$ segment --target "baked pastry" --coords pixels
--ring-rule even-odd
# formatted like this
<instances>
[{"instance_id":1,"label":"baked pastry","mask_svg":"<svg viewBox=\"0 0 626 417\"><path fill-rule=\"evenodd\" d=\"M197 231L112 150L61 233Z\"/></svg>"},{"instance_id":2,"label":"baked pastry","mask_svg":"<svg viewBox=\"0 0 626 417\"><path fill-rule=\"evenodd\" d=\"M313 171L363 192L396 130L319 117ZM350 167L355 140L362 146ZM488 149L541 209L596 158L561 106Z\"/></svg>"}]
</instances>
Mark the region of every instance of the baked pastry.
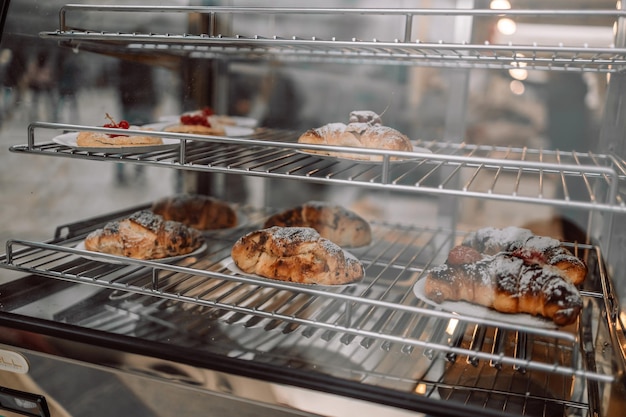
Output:
<instances>
[{"instance_id":1,"label":"baked pastry","mask_svg":"<svg viewBox=\"0 0 626 417\"><path fill-rule=\"evenodd\" d=\"M90 233L85 240L85 246L86 250L145 260L157 259L188 254L199 248L203 243L203 239L199 231L188 227L178 222L164 220L162 216L157 215L149 210L141 210L123 219L109 222L105 226Z\"/></svg>"},{"instance_id":2,"label":"baked pastry","mask_svg":"<svg viewBox=\"0 0 626 417\"><path fill-rule=\"evenodd\" d=\"M111 147L138 146L142 146L159 145L163 144L162 139L156 137L132 135L133 136L118 135L112 136L104 133L83 131L78 133L77 140L77 146L86 147L100 147L104 148Z\"/></svg>"},{"instance_id":3,"label":"baked pastry","mask_svg":"<svg viewBox=\"0 0 626 417\"><path fill-rule=\"evenodd\" d=\"M380 116L371 111L355 111L350 114L349 123L330 123L320 127L308 130L299 137L298 143L309 144L367 148L395 151L404 151L409 152L413 151L413 146L407 136L395 129L383 125ZM383 155L356 154L343 152L308 150L307 152L330 155L357 160L372 161L382 161ZM391 157L392 160L397 160L397 157Z\"/></svg>"},{"instance_id":4,"label":"baked pastry","mask_svg":"<svg viewBox=\"0 0 626 417\"><path fill-rule=\"evenodd\" d=\"M273 226L290 227L310 227L315 229L322 237L330 240L341 247L358 247L368 245L372 240L370 223L357 214L339 205L317 201L311 201L283 211L268 218L264 225L265 229Z\"/></svg>"},{"instance_id":5,"label":"baked pastry","mask_svg":"<svg viewBox=\"0 0 626 417\"><path fill-rule=\"evenodd\" d=\"M501 229L487 227L478 230L467 235L461 244L471 247L484 254L491 255L501 252L507 252L522 259L527 263L532 263L540 265L551 265L563 271L565 275L573 284L578 285L584 281L587 273L587 268L584 262L572 254L568 249L563 247L559 240L547 237L534 235L530 230L516 227L509 227Z\"/></svg>"},{"instance_id":6,"label":"baked pastry","mask_svg":"<svg viewBox=\"0 0 626 417\"><path fill-rule=\"evenodd\" d=\"M192 194L182 194L169 197L166 197L154 202L151 209L154 213L162 216L166 220L171 220L179 222L199 230L210 230L230 228L235 227L238 221L237 213L230 204L209 196Z\"/></svg>"},{"instance_id":7,"label":"baked pastry","mask_svg":"<svg viewBox=\"0 0 626 417\"><path fill-rule=\"evenodd\" d=\"M295 227L275 227L253 231L241 237L232 247L231 256L238 268L247 273L255 274L267 278L305 284L336 285L347 284L360 280L364 274L363 265L355 258L349 257L339 246L328 240L323 238L313 228Z\"/></svg>"},{"instance_id":8,"label":"baked pastry","mask_svg":"<svg viewBox=\"0 0 626 417\"><path fill-rule=\"evenodd\" d=\"M179 123L167 127L163 130L170 132L195 134L214 135L225 135L224 123L216 123L218 119L216 119L212 109L206 107L201 110L183 113L179 119Z\"/></svg>"},{"instance_id":9,"label":"baked pastry","mask_svg":"<svg viewBox=\"0 0 626 417\"><path fill-rule=\"evenodd\" d=\"M445 301L465 301L491 308L502 313L525 313L550 319L557 325L562 326L573 323L578 316L582 307L582 299L576 287L564 276L563 272L554 266L529 263L509 253L501 252L494 255L484 255L469 246L458 246L452 249L445 264L429 270L424 287L425 296L438 303Z\"/></svg>"},{"instance_id":10,"label":"baked pastry","mask_svg":"<svg viewBox=\"0 0 626 417\"><path fill-rule=\"evenodd\" d=\"M103 147L144 146L155 145L159 145L163 143L162 139L157 137L138 135L110 134L97 132L82 131L77 134L77 146L88 147ZM123 120L118 123L114 121L112 117L107 112L106 116L110 121L110 123L104 124L103 127L125 130L129 129L130 125L127 121ZM150 130L148 129L139 129L142 130Z\"/></svg>"}]
</instances>

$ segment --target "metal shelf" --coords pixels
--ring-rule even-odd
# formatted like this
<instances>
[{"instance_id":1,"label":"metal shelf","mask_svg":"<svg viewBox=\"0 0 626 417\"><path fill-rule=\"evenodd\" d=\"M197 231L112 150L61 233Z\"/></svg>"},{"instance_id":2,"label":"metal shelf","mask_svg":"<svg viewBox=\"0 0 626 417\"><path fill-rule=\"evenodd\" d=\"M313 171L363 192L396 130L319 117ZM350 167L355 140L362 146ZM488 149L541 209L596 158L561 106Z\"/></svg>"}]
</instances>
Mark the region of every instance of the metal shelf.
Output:
<instances>
[{"instance_id":1,"label":"metal shelf","mask_svg":"<svg viewBox=\"0 0 626 417\"><path fill-rule=\"evenodd\" d=\"M143 55L144 59L157 60L158 56L258 60L353 63L433 66L455 68L524 69L561 71L619 72L626 64L626 48L609 45L602 47L584 45L544 45L535 43L527 45L473 43L469 41L454 42L435 39L414 39L412 34L415 23L421 17L471 18L478 19L507 17L513 19L533 18L553 23L565 18L606 19L608 28L626 13L615 10L535 10L393 9L334 9L312 8L234 7L103 6L87 5L67 5L60 9L59 30L41 33L42 37L58 41L61 45L94 52L125 57ZM372 18L384 26L384 19L395 18L394 25L397 29L397 38L383 40L375 38L363 39L357 36L341 38L313 35L292 34L286 35L269 34L215 33L218 19L243 15L252 16L256 19L271 18L306 19L307 27L319 27L318 20L339 15L357 19L370 19L367 27L374 29L377 25L372 23ZM208 16L210 24L209 33L192 34L148 33L136 33L95 28L89 29L74 27L67 23L70 17L82 23L90 13L155 13L176 15L185 14L199 14Z\"/></svg>"},{"instance_id":2,"label":"metal shelf","mask_svg":"<svg viewBox=\"0 0 626 417\"><path fill-rule=\"evenodd\" d=\"M607 324L584 322L587 317L606 317L600 314L581 315L581 323L565 328L543 328L445 312L422 302L413 294L413 287L428 268L443 262L451 244L457 244L464 236L444 229L414 228L383 223L373 223L373 245L350 251L364 264L365 279L357 284L330 289L299 285L238 275L227 267L232 243L247 231L257 228L268 213L249 210L250 217L257 221L243 229L208 237L207 252L171 264L129 259L75 249L89 231L102 226L106 221L89 220L87 224L69 227L70 232L47 243L11 239L7 244L7 254L0 257L0 267L35 274L43 277L115 290L115 299L122 300L131 297L177 303L187 311L196 311L200 317L216 319L223 324L243 326L247 332L266 334L270 329L278 329L283 335L296 334L341 342L340 346L352 345L367 349L378 344L426 359L443 358L452 363L465 356L476 365L485 362L502 369L543 373L583 379L589 383L611 383L615 376L587 367L584 360L578 329ZM606 286L600 283L606 281L599 249L588 245L568 245L572 251L587 260L591 271L581 292L587 309L604 308ZM500 345L494 341L494 329L510 336ZM475 328L481 328L490 336L473 341ZM407 381L408 375L387 375L383 379L389 383L397 377L399 381ZM267 337L248 339L248 348L259 351L260 345L250 346ZM134 301L127 304L137 309L152 303ZM147 323L153 325L168 310L160 307L161 313ZM247 337L235 338L245 345ZM529 348L536 343L540 348Z\"/></svg>"},{"instance_id":3,"label":"metal shelf","mask_svg":"<svg viewBox=\"0 0 626 417\"><path fill-rule=\"evenodd\" d=\"M57 143L49 138L61 132L86 130L115 133L112 129L84 126L49 123L30 124L28 144L10 147L13 152L103 161L125 162L197 171L229 173L272 178L282 178L329 184L352 185L368 188L429 195L447 195L547 205L613 213L626 213L625 163L611 156L589 153L552 151L537 149L470 145L463 143L415 142L416 146L426 148L427 152L397 152L368 149L297 144L297 132L263 129L258 129L250 136L238 138L192 135L153 131L151 135L181 140L179 146L150 152L125 154L101 152L89 152ZM309 154L310 150L330 150L383 156L381 163L367 163ZM400 162L392 160L393 156L404 158ZM562 195L558 193L554 189L561 189Z\"/></svg>"}]
</instances>

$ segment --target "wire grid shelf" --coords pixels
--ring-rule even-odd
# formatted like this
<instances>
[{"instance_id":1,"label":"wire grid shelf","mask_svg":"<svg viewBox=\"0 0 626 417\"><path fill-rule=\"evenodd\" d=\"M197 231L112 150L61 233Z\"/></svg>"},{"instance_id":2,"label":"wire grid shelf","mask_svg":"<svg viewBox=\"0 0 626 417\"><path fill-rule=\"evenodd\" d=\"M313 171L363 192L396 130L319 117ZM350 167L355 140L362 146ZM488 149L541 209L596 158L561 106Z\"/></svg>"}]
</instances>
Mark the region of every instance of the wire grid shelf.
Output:
<instances>
[{"instance_id":1,"label":"wire grid shelf","mask_svg":"<svg viewBox=\"0 0 626 417\"><path fill-rule=\"evenodd\" d=\"M41 37L55 40L65 46L89 51L117 55L169 55L178 57L275 60L280 61L328 62L414 65L461 68L512 69L524 68L538 70L565 71L618 72L626 65L626 49L611 44L604 47L581 45L542 45L535 42L529 45L479 43L413 39L413 29L418 19L437 17L460 19L492 19L506 17L512 19L543 19L554 24L564 18L587 18L604 19L609 28L623 16L624 12L616 10L532 10L438 9L386 9L238 7L103 6L91 5L66 5L60 9L59 30L41 33ZM399 31L396 38L386 40L348 36L340 38L320 34L309 36L298 35L217 33L217 20L249 15L256 19L268 18L305 19L306 24L298 27L320 27L319 19L339 16L346 18L366 19L368 29L388 25L385 19L394 18L393 25ZM153 13L173 15L205 15L208 19L208 33L193 34L143 33L77 28L67 22L73 19L82 24L90 13Z\"/></svg>"},{"instance_id":2,"label":"wire grid shelf","mask_svg":"<svg viewBox=\"0 0 626 417\"><path fill-rule=\"evenodd\" d=\"M197 171L230 173L261 177L293 179L328 184L354 185L374 189L383 189L419 194L473 197L504 201L513 201L612 213L626 213L624 181L626 177L623 161L609 155L512 147L487 146L429 141L414 141L414 152L401 152L372 149L298 144L296 132L261 128L246 137L201 136L157 131L152 131L151 135L174 140L174 146L164 146L145 152L125 152L84 150L56 140L58 132L84 131L115 133L114 129L38 122L30 125L28 144L11 146L10 151L91 160L125 162ZM368 162L334 156L333 151L378 158L380 162Z\"/></svg>"},{"instance_id":3,"label":"wire grid shelf","mask_svg":"<svg viewBox=\"0 0 626 417\"><path fill-rule=\"evenodd\" d=\"M365 347L375 342L399 346L408 351L418 350L427 356L442 355L449 358L468 357L477 362L486 361L503 367L582 377L592 381L611 382L614 377L585 367L577 331L494 320L487 317L467 316L434 308L414 295L415 285L427 269L440 263L448 248L458 237L442 229L409 228L385 224L374 224L374 244L363 249L351 251L365 266L366 276L359 284L327 288L299 285L239 274L228 266L231 245L245 230L234 231L233 235L209 240L207 251L170 264L124 258L77 249L85 234L61 237L49 243L11 240L7 244L7 254L0 258L1 267L80 284L94 285L125 293L207 308L228 311L233 322L247 322L246 327L282 327L285 334L297 329L311 336L316 333L339 338L343 344L356 343ZM467 329L477 327L517 335L517 348L511 349L510 340L504 345L485 342L487 337L466 347ZM529 341L550 345L548 358L534 357L532 349L526 349ZM604 299L602 290L583 289L582 296L597 303ZM577 246L572 248L575 252L586 251L593 258L600 256L598 248ZM590 273L595 279L607 279L600 269ZM103 225L91 222L88 230Z\"/></svg>"}]
</instances>

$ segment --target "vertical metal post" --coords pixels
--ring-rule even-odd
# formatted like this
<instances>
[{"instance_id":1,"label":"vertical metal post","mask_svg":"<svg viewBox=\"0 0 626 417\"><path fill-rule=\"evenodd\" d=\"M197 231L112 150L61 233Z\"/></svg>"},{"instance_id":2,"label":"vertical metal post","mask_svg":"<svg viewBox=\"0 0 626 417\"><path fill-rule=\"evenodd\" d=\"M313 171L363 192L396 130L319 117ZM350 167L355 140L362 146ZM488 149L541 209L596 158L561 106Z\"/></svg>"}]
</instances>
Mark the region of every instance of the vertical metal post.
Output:
<instances>
[{"instance_id":1,"label":"vertical metal post","mask_svg":"<svg viewBox=\"0 0 626 417\"><path fill-rule=\"evenodd\" d=\"M465 136L466 128L466 117L470 74L468 69L452 69L442 72L449 88L448 102L446 108L444 133L443 142L461 142ZM439 199L438 222L439 226L445 229L456 230L459 200L457 196L444 196ZM454 24L454 32L452 42L461 43L472 38L473 19L469 16L456 16ZM455 7L460 8L471 8L475 5L473 0L457 0ZM448 167L440 170L440 179L446 178L452 173L453 167ZM449 184L457 189L458 184ZM455 176L453 181L457 181L459 177ZM450 245L455 244L451 240Z\"/></svg>"},{"instance_id":2,"label":"vertical metal post","mask_svg":"<svg viewBox=\"0 0 626 417\"><path fill-rule=\"evenodd\" d=\"M412 14L408 14L405 19L405 23L404 40L403 38L404 43L408 43L411 42L411 38L413 25L413 21L414 15Z\"/></svg>"},{"instance_id":3,"label":"vertical metal post","mask_svg":"<svg viewBox=\"0 0 626 417\"><path fill-rule=\"evenodd\" d=\"M598 147L597 152L613 154L622 159L626 157L626 74L620 72L610 73ZM614 274L613 279L621 300L626 300L626 276L624 272L626 267L626 257L623 256L623 252L626 248L626 214L600 213L593 216L595 223L595 229L591 229L599 243L606 260ZM615 46L621 48L626 47L626 21L624 17L619 17L616 24L615 41ZM620 2L622 10L626 9L626 2Z\"/></svg>"}]
</instances>

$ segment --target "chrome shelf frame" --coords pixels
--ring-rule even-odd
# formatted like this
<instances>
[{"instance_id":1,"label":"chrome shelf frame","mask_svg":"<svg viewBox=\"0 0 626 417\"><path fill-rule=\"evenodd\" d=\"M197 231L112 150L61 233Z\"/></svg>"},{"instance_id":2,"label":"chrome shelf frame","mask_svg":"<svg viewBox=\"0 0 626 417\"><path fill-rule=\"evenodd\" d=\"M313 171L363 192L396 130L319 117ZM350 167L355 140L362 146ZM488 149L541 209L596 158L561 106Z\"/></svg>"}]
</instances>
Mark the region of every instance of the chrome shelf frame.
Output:
<instances>
[{"instance_id":1,"label":"chrome shelf frame","mask_svg":"<svg viewBox=\"0 0 626 417\"><path fill-rule=\"evenodd\" d=\"M83 5L70 4L60 8L58 30L40 33L41 37L55 40L65 46L106 54L121 55L154 54L203 58L251 59L288 61L389 64L414 65L459 68L512 69L518 68L557 71L619 72L626 64L626 49L609 45L598 47L585 45L526 45L475 43L468 41L451 43L440 40L426 40L412 39L413 26L416 19L423 16L440 16L470 18L485 18L508 17L513 19L526 17L555 19L571 17L587 17L612 19L616 22L626 16L626 12L615 10L517 10L461 9L313 8L236 7L120 6ZM339 15L380 19L390 16L403 17L403 23L398 29L398 36L393 39L341 39L318 36L305 37L297 34L282 37L275 34L253 35L216 33L216 19L235 15L279 16L288 15L311 18ZM209 15L210 34L129 33L72 27L68 23L68 15L94 12L196 14Z\"/></svg>"},{"instance_id":2,"label":"chrome shelf frame","mask_svg":"<svg viewBox=\"0 0 626 417\"><path fill-rule=\"evenodd\" d=\"M373 223L374 245L351 251L364 265L366 273L365 279L357 284L328 289L293 284L239 275L228 268L230 249L234 241L244 230L216 239L208 239L209 247L205 253L184 259L172 264L123 258L74 248L90 230L103 225L92 221L89 228L81 228L80 234L60 236L47 243L13 239L7 242L7 253L0 257L0 267L38 275L47 278L117 290L121 293L179 302L204 308L215 308L233 313L237 318L235 322L264 320L309 332L330 332L341 338L345 344L354 341L366 345L372 341L379 341L422 351L428 356L442 355L452 361L459 357L467 357L476 362L485 361L497 366L583 378L588 381L611 383L615 376L587 368L582 356L578 329L589 325L580 323L571 328L545 328L503 322L483 317L472 317L442 311L422 302L413 293L413 287L429 268L440 263L447 253L448 243L461 241L463 234L446 230L402 226L384 223ZM461 345L466 326L478 326L526 335L522 339L542 340L556 350L547 358L534 358L522 345L511 351L501 351L495 346L481 350L473 342L471 348ZM609 287L597 283L608 279L603 269L596 266L602 263L600 250L595 246L563 243L580 256L593 257L595 267L581 293L589 302L602 306L608 294L603 294ZM453 322L460 330L460 337L449 337L444 330Z\"/></svg>"},{"instance_id":3,"label":"chrome shelf frame","mask_svg":"<svg viewBox=\"0 0 626 417\"><path fill-rule=\"evenodd\" d=\"M461 196L572 208L611 213L626 213L626 171L624 162L611 156L591 153L551 151L539 149L471 145L467 144L416 141L415 145L426 149L419 152L403 152L356 148L297 144L298 133L291 131L260 129L248 137L205 136L153 131L150 135L180 140L180 146L151 152L126 154L101 152L87 152L48 140L55 132L88 131L115 133L113 129L89 126L36 122L28 127L28 144L12 146L10 150L14 152L104 161L125 162L197 171L230 173L271 178L283 178L330 184L353 185L374 189L385 189L420 194ZM382 156L381 163L369 163L310 154L315 150L347 152L357 154ZM563 196L550 195L547 185L549 181L563 188ZM143 133L129 129L129 133Z\"/></svg>"}]
</instances>

